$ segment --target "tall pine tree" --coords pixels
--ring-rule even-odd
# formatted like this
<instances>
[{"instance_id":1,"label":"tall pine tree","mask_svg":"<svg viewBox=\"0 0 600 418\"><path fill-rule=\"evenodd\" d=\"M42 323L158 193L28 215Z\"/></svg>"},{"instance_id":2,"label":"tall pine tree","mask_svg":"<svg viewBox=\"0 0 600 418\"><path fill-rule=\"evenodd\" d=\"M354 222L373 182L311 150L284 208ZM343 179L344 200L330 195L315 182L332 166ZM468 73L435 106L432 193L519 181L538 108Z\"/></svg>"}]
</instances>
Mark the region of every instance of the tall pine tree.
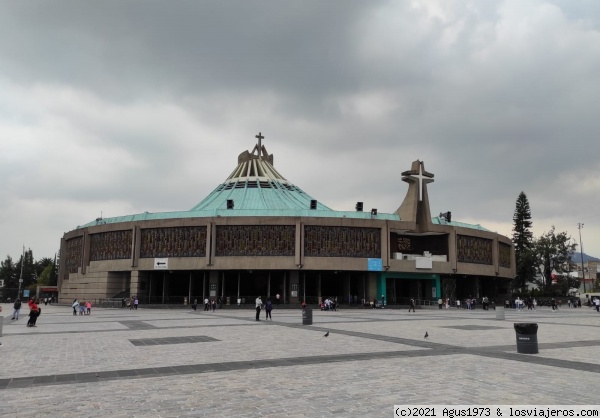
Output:
<instances>
[{"instance_id":1,"label":"tall pine tree","mask_svg":"<svg viewBox=\"0 0 600 418\"><path fill-rule=\"evenodd\" d=\"M531 231L532 223L530 206L527 197L524 192L520 192L516 202L516 206L513 218L514 224L512 240L515 248L516 276L512 286L516 289L525 289L527 282L531 282L535 276L535 257L533 253L533 235Z\"/></svg>"}]
</instances>

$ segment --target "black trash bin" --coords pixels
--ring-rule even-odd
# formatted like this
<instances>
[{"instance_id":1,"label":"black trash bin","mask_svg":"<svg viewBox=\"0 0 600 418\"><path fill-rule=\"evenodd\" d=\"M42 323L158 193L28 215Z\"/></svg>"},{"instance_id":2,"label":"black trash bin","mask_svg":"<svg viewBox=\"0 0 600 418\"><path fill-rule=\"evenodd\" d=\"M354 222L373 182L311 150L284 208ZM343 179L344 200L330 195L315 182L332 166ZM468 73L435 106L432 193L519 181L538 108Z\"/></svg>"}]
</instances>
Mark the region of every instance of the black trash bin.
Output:
<instances>
[{"instance_id":1,"label":"black trash bin","mask_svg":"<svg viewBox=\"0 0 600 418\"><path fill-rule=\"evenodd\" d=\"M538 354L538 342L537 337L538 323L515 323L514 328L516 333L517 351L518 353L527 354Z\"/></svg>"},{"instance_id":2,"label":"black trash bin","mask_svg":"<svg viewBox=\"0 0 600 418\"><path fill-rule=\"evenodd\" d=\"M312 325L312 316L313 318L312 312L312 308L307 307L302 309L302 324L305 325Z\"/></svg>"}]
</instances>

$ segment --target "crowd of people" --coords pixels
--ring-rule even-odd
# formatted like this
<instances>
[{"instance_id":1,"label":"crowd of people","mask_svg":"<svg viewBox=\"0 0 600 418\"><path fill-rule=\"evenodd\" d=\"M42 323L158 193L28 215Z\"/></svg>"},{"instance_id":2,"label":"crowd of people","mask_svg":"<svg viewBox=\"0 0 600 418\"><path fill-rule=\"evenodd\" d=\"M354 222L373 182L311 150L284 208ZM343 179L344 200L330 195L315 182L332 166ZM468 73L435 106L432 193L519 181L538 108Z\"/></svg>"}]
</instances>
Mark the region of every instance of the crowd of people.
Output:
<instances>
[{"instance_id":1,"label":"crowd of people","mask_svg":"<svg viewBox=\"0 0 600 418\"><path fill-rule=\"evenodd\" d=\"M328 297L326 298L320 302L320 310L323 311L337 311L338 309L338 305L337 298L335 297Z\"/></svg>"},{"instance_id":2,"label":"crowd of people","mask_svg":"<svg viewBox=\"0 0 600 418\"><path fill-rule=\"evenodd\" d=\"M127 298L128 297L123 297L121 303L122 301L122 308L127 308L131 310L137 310L139 303L139 299L135 296L134 296Z\"/></svg>"},{"instance_id":3,"label":"crowd of people","mask_svg":"<svg viewBox=\"0 0 600 418\"><path fill-rule=\"evenodd\" d=\"M78 315L82 316L87 315L91 315L91 311L92 303L90 300L84 300L80 301L76 299L74 299L72 303L73 313L73 315Z\"/></svg>"}]
</instances>

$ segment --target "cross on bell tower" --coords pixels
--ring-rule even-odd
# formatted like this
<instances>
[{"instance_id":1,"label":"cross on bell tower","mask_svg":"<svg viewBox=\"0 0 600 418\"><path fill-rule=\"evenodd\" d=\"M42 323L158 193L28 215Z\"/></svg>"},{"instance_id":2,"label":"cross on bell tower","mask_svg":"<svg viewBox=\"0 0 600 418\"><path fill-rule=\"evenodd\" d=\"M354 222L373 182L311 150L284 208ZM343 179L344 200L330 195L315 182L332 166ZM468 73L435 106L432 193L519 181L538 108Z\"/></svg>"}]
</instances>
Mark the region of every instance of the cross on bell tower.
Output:
<instances>
[{"instance_id":1,"label":"cross on bell tower","mask_svg":"<svg viewBox=\"0 0 600 418\"><path fill-rule=\"evenodd\" d=\"M399 214L402 221L412 221L417 223L418 227L426 229L431 222L428 194L427 191L427 184L433 182L434 175L426 171L422 161L417 160L412 163L411 170L405 171L401 173L403 181L407 182L409 186L405 199L395 213Z\"/></svg>"}]
</instances>

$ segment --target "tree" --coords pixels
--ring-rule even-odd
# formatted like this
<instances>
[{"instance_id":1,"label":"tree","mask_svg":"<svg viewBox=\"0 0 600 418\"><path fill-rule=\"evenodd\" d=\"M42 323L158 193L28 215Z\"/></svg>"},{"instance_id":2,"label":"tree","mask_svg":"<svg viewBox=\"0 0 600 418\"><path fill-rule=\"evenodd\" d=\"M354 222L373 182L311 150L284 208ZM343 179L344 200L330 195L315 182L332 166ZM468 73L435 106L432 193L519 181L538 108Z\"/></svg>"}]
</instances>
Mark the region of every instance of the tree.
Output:
<instances>
[{"instance_id":1,"label":"tree","mask_svg":"<svg viewBox=\"0 0 600 418\"><path fill-rule=\"evenodd\" d=\"M554 295L558 295L565 296L569 294L570 289L579 289L581 282L581 278L571 276L570 274L566 273L567 274L556 275L551 286L551 291Z\"/></svg>"},{"instance_id":2,"label":"tree","mask_svg":"<svg viewBox=\"0 0 600 418\"><path fill-rule=\"evenodd\" d=\"M32 285L36 284L38 275L38 265L34 261L32 251L33 250L29 249L21 257L19 261L16 265L17 286L18 288L18 279L21 278L21 265L23 265L22 272L22 276L23 282L21 285L21 289L25 289L30 287Z\"/></svg>"},{"instance_id":3,"label":"tree","mask_svg":"<svg viewBox=\"0 0 600 418\"><path fill-rule=\"evenodd\" d=\"M55 254L54 259L45 257L36 262L33 258L31 248L20 257L19 261L15 264L10 256L7 256L6 260L0 263L0 280L4 280L4 285L2 297L16 298L19 286L19 280L21 277L21 263L23 265L21 289L29 289L34 291L37 284L46 284L52 286L56 286L58 277L57 270L57 257ZM43 278L41 282L38 279Z\"/></svg>"},{"instance_id":4,"label":"tree","mask_svg":"<svg viewBox=\"0 0 600 418\"><path fill-rule=\"evenodd\" d=\"M550 292L553 281L552 274L559 275L572 271L576 264L571 261L571 256L575 251L577 244L571 242L571 238L566 232L556 233L553 225L551 230L543 235L535 241L532 250L535 257L535 265L541 278L534 280L539 287Z\"/></svg>"},{"instance_id":5,"label":"tree","mask_svg":"<svg viewBox=\"0 0 600 418\"><path fill-rule=\"evenodd\" d=\"M48 265L52 265L53 264L53 260L51 258L45 257L35 263L37 266L37 271L41 273Z\"/></svg>"},{"instance_id":6,"label":"tree","mask_svg":"<svg viewBox=\"0 0 600 418\"><path fill-rule=\"evenodd\" d=\"M0 280L4 281L3 297L9 297L13 298L17 296L18 282L19 278L17 273L16 266L10 256L7 256L6 260L0 263Z\"/></svg>"},{"instance_id":7,"label":"tree","mask_svg":"<svg viewBox=\"0 0 600 418\"><path fill-rule=\"evenodd\" d=\"M36 263L36 271L38 278L38 284L41 284L53 286L56 285L56 279L57 275L56 268L56 255L55 259L47 258L48 257L43 258ZM44 274L44 281L42 284L39 279ZM46 272L46 274L43 273Z\"/></svg>"},{"instance_id":8,"label":"tree","mask_svg":"<svg viewBox=\"0 0 600 418\"><path fill-rule=\"evenodd\" d=\"M48 264L40 274L38 277L37 284L40 285L50 285L51 276L53 268L53 264Z\"/></svg>"},{"instance_id":9,"label":"tree","mask_svg":"<svg viewBox=\"0 0 600 418\"><path fill-rule=\"evenodd\" d=\"M512 286L517 289L524 289L527 282L532 282L535 276L535 258L532 252L533 246L533 235L531 231L532 224L530 206L527 197L522 191L517 198L515 211L513 217L514 224L512 240L515 248L516 276Z\"/></svg>"}]
</instances>

